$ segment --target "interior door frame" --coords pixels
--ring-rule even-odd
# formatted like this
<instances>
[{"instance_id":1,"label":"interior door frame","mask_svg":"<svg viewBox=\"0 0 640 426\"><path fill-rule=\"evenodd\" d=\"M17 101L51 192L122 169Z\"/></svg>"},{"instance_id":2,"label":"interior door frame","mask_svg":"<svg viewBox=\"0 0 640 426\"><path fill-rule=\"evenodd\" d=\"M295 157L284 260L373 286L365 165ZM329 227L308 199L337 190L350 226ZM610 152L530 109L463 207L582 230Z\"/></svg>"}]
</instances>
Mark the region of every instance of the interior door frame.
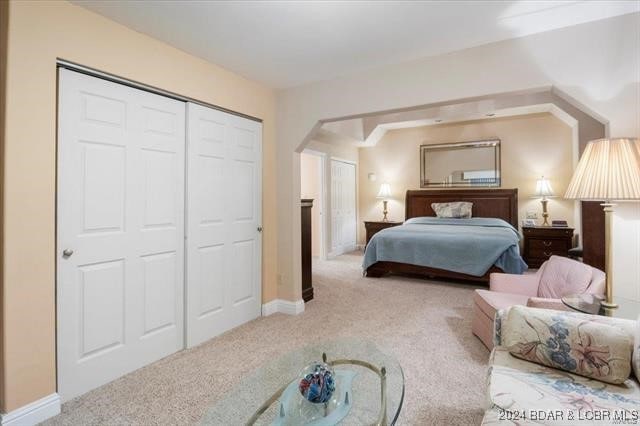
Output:
<instances>
[{"instance_id":1,"label":"interior door frame","mask_svg":"<svg viewBox=\"0 0 640 426\"><path fill-rule=\"evenodd\" d=\"M331 170L331 161L336 161L353 165L354 167L354 185L355 191L354 202L355 222L354 226L355 232L355 247L357 250L358 244L358 216L359 218L358 209L359 188L358 181L358 161L345 159L337 156L330 156L328 163L328 188L331 188L332 179ZM327 258L334 258L344 253L336 253L331 251L331 244L327 244ZM331 214L328 214L328 229L331 229ZM328 194L329 199L328 203L330 203L331 194ZM331 206L329 206L329 211L331 210Z\"/></svg>"}]
</instances>

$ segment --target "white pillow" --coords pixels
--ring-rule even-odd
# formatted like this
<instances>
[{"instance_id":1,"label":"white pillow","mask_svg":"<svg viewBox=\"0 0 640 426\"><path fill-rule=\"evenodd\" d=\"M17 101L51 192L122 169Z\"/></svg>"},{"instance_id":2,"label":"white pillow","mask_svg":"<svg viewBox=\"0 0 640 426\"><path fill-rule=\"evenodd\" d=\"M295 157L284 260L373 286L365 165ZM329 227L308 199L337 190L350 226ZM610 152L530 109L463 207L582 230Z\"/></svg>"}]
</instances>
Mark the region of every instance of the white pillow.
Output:
<instances>
[{"instance_id":1,"label":"white pillow","mask_svg":"<svg viewBox=\"0 0 640 426\"><path fill-rule=\"evenodd\" d=\"M472 218L472 207L473 203L469 202L449 202L447 203L432 203L431 206L437 217L444 218Z\"/></svg>"}]
</instances>

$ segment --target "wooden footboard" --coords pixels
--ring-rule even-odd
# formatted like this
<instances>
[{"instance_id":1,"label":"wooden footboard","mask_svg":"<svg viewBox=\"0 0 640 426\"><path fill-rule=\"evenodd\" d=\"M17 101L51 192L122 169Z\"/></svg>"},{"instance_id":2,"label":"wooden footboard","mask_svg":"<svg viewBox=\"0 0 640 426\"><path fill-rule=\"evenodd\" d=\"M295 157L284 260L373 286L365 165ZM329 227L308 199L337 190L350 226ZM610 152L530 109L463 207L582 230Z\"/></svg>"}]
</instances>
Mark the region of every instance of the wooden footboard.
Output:
<instances>
[{"instance_id":1,"label":"wooden footboard","mask_svg":"<svg viewBox=\"0 0 640 426\"><path fill-rule=\"evenodd\" d=\"M445 270L395 262L377 262L366 269L366 276L376 278L389 274L407 275L433 279L436 278L488 283L490 274L494 272L503 272L501 269L494 266L482 276L479 277Z\"/></svg>"}]
</instances>

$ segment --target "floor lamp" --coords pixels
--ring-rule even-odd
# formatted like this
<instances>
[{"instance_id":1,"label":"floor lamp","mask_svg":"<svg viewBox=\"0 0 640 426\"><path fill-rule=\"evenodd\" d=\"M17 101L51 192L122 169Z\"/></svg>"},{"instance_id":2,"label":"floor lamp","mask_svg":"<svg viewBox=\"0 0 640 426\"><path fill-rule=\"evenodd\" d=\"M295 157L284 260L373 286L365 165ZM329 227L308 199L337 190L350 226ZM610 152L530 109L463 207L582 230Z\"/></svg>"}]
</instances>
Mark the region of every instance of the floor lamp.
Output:
<instances>
[{"instance_id":1,"label":"floor lamp","mask_svg":"<svg viewBox=\"0 0 640 426\"><path fill-rule=\"evenodd\" d=\"M605 215L605 260L606 276L605 299L600 305L607 308L616 308L617 304L613 301L613 278L611 234L612 218L615 205L611 201L640 200L640 143L638 139L624 138L595 140L588 143L581 157L565 195L567 199L602 201Z\"/></svg>"}]
</instances>

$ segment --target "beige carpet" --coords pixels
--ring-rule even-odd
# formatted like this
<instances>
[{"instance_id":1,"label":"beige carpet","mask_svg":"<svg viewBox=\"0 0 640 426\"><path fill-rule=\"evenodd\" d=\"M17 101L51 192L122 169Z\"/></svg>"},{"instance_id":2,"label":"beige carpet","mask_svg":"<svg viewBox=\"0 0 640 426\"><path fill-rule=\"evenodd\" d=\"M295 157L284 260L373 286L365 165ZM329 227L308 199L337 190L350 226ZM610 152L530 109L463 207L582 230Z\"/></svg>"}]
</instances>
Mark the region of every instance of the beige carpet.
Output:
<instances>
[{"instance_id":1,"label":"beige carpet","mask_svg":"<svg viewBox=\"0 0 640 426\"><path fill-rule=\"evenodd\" d=\"M46 423L52 425L108 425L127 424L144 425L197 424L209 407L245 375L257 368L266 360L329 335L339 337L358 336L374 341L380 348L395 355L404 369L406 381L405 403L397 423L416 425L478 425L482 417L485 395L485 377L488 351L471 333L471 313L473 286L398 277L362 278L360 269L361 255L350 254L331 261L314 263L314 280L315 300L307 304L305 312L297 317L278 314L255 320L196 348L175 354L62 405L62 414Z\"/></svg>"}]
</instances>

